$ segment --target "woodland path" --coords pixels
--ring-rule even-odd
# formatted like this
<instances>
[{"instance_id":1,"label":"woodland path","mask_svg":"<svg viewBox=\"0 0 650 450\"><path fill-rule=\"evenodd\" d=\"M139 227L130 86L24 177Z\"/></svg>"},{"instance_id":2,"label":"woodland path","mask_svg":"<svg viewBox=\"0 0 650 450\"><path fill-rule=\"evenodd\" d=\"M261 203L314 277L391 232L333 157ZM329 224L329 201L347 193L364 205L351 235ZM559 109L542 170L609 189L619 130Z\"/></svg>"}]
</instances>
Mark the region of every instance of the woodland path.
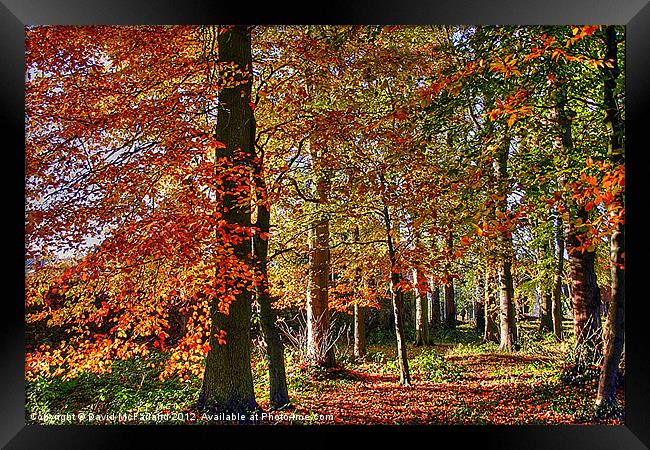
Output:
<instances>
[{"instance_id":1,"label":"woodland path","mask_svg":"<svg viewBox=\"0 0 650 450\"><path fill-rule=\"evenodd\" d=\"M361 424L558 424L595 422L590 413L596 391L593 386L567 386L559 380L556 357L492 352L469 354L455 354L453 345L436 345L436 351L445 355L446 368L454 373L454 378L432 381L414 363L413 384L410 388L399 386L397 375L387 373L376 363L362 363L349 370L331 370L315 380L312 374L301 379L303 383L294 395L295 413L305 415L312 413L333 415L333 419L313 423ZM418 358L418 354L431 349L410 348L411 358ZM300 376L295 373L291 375L294 381ZM380 351L391 352L385 346Z\"/></svg>"}]
</instances>

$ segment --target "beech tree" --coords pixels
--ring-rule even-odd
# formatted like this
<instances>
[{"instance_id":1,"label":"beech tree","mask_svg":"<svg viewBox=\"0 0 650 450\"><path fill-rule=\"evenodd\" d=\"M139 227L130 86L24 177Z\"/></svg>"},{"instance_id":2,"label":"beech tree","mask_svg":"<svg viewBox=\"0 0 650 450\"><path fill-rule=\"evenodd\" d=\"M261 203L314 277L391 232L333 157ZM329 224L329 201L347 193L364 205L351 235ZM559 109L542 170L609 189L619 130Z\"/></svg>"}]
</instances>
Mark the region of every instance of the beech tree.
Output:
<instances>
[{"instance_id":1,"label":"beech tree","mask_svg":"<svg viewBox=\"0 0 650 450\"><path fill-rule=\"evenodd\" d=\"M606 329L604 358L598 388L596 407L606 410L616 403L615 391L618 378L618 368L624 344L625 291L624 258L625 244L624 235L624 189L618 189L614 199L616 207L620 213L616 222L611 237L611 297L609 302ZM605 30L605 38L606 50L604 57L603 71L604 77L604 102L606 109L605 119L610 136L608 147L609 158L614 168L619 169L624 168L624 153L623 124L616 96L617 77L621 74L618 59L620 40L615 26L608 26Z\"/></svg>"},{"instance_id":2,"label":"beech tree","mask_svg":"<svg viewBox=\"0 0 650 450\"><path fill-rule=\"evenodd\" d=\"M226 286L224 294L233 298L226 312L215 298L210 305L211 324L209 346L199 403L204 408L234 412L251 411L257 408L253 387L253 382L250 364L250 324L252 292L246 287ZM220 30L217 40L219 60L225 67L232 67L241 72L240 79L231 87L224 87L219 93L219 107L217 115L215 138L222 143L215 151L215 161L224 161L225 167L232 165L240 170L251 165L254 156L255 122L251 105L252 65L250 28L246 27L234 27L229 30ZM223 184L224 193L218 201L222 219L231 227L251 227L250 196L250 186L234 177ZM250 240L242 239L233 243L232 255L247 266L252 266ZM223 333L226 337L225 345L219 342ZM249 200L242 203L242 197Z\"/></svg>"},{"instance_id":3,"label":"beech tree","mask_svg":"<svg viewBox=\"0 0 650 450\"><path fill-rule=\"evenodd\" d=\"M179 310L187 317L186 332L175 345L161 377L205 373L201 402L206 407L227 411L255 408L249 357L250 290L255 281L250 258L250 189L249 176L254 126L250 105L250 37L246 28L225 29L219 34L220 60L216 61L206 53L208 44L199 29L179 27L36 27L28 33L27 140L27 181L29 251L36 260L66 253L75 257L67 267L40 265L29 279L26 305L42 305L41 286L51 283L54 269L57 288L69 299L54 310L47 307L27 320L50 320L65 328L68 338L53 349L47 343L27 355L28 373L51 370L73 378L80 370L110 371L110 359L149 354L152 346L163 350L169 345L169 312ZM215 100L230 107L215 114ZM225 126L227 120L239 123L237 132ZM86 243L100 242L84 253ZM207 367L200 366L207 353Z\"/></svg>"}]
</instances>

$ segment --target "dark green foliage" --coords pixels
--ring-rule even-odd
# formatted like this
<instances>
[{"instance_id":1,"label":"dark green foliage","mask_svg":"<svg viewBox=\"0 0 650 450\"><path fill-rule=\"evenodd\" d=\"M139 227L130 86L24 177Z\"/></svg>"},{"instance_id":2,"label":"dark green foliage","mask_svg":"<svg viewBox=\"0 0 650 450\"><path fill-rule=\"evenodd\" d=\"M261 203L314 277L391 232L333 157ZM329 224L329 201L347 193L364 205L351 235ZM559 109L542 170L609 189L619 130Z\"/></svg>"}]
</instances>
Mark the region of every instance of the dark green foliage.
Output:
<instances>
[{"instance_id":1,"label":"dark green foliage","mask_svg":"<svg viewBox=\"0 0 650 450\"><path fill-rule=\"evenodd\" d=\"M431 381L441 382L454 380L459 381L463 379L463 369L459 366L449 362L442 356L433 350L429 350L423 352L411 359L412 368L414 373L419 375L424 379Z\"/></svg>"},{"instance_id":2,"label":"dark green foliage","mask_svg":"<svg viewBox=\"0 0 650 450\"><path fill-rule=\"evenodd\" d=\"M104 375L86 374L74 379L65 381L60 378L47 379L41 378L26 385L26 418L31 423L31 415L46 414L86 413L101 414L135 414L138 419L133 423L146 423L146 415L162 412L180 413L188 409L197 398L201 383L196 377L183 382L178 379L170 379L162 382L157 378L160 372L159 365L151 367L152 363L157 364L162 361L164 355L160 354L146 360L138 357L127 360L114 362L111 373Z\"/></svg>"}]
</instances>

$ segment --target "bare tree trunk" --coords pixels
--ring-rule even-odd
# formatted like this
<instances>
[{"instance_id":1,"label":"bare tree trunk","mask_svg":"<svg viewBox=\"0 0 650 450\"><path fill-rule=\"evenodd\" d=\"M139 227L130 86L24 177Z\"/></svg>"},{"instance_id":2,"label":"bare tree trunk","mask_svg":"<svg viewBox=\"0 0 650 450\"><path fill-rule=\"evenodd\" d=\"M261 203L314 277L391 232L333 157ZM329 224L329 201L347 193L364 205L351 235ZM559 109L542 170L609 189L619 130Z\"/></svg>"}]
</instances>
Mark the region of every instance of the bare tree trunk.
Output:
<instances>
[{"instance_id":1,"label":"bare tree trunk","mask_svg":"<svg viewBox=\"0 0 650 450\"><path fill-rule=\"evenodd\" d=\"M326 367L331 367L335 366L334 350L331 342L328 342L330 325L330 315L328 307L328 290L330 266L329 233L329 225L327 220L316 224L310 231L310 265L307 298L307 312L308 354L314 364Z\"/></svg>"},{"instance_id":2,"label":"bare tree trunk","mask_svg":"<svg viewBox=\"0 0 650 450\"><path fill-rule=\"evenodd\" d=\"M510 262L506 260L501 262L498 279L499 285L499 309L500 349L506 351L511 351L516 341L515 326L515 315L513 299L513 288L511 272L511 266Z\"/></svg>"},{"instance_id":3,"label":"bare tree trunk","mask_svg":"<svg viewBox=\"0 0 650 450\"><path fill-rule=\"evenodd\" d=\"M625 245L624 212L611 237L610 257L611 271L611 298L609 302L607 324L606 322L604 357L599 383L596 404L599 409L606 412L617 402L615 397L619 363L623 352L625 331L625 291L624 258ZM616 30L614 26L607 26L606 31L607 51L605 57L605 61L611 61L612 68L606 64L604 69L605 77L605 94L606 116L605 120L610 132L609 155L615 168L624 164L623 124L616 102L615 94L616 80L619 74L617 55L617 45ZM624 208L624 192L621 188L615 199Z\"/></svg>"},{"instance_id":4,"label":"bare tree trunk","mask_svg":"<svg viewBox=\"0 0 650 450\"><path fill-rule=\"evenodd\" d=\"M407 386L411 384L409 369L406 350L406 345L404 337L403 314L403 293L399 287L400 281L400 275L394 272L391 276L391 290L397 345L397 354L400 373L400 384Z\"/></svg>"},{"instance_id":5,"label":"bare tree trunk","mask_svg":"<svg viewBox=\"0 0 650 450\"><path fill-rule=\"evenodd\" d=\"M445 264L444 303L445 301L445 326L449 329L456 329L457 319L456 317L457 313L454 295L453 279L451 275L451 266L450 262L453 243L453 236L451 226L448 226L446 239L447 257Z\"/></svg>"},{"instance_id":6,"label":"bare tree trunk","mask_svg":"<svg viewBox=\"0 0 650 450\"><path fill-rule=\"evenodd\" d=\"M386 231L386 237L389 255L391 273L390 284L391 295L393 310L397 349L398 364L400 371L400 384L407 386L411 385L410 375L407 357L406 345L404 337L403 314L403 292L400 286L401 276L399 272L392 233L392 226L388 207L384 200L383 214Z\"/></svg>"},{"instance_id":7,"label":"bare tree trunk","mask_svg":"<svg viewBox=\"0 0 650 450\"><path fill-rule=\"evenodd\" d=\"M479 277L478 284L479 282L479 287L476 298L474 304L475 321L476 325L475 326L476 333L484 333L485 327L485 298L483 293L486 288L485 283L485 276Z\"/></svg>"},{"instance_id":8,"label":"bare tree trunk","mask_svg":"<svg viewBox=\"0 0 650 450\"><path fill-rule=\"evenodd\" d=\"M262 200L257 208L257 220L256 225L260 231L253 236L253 241L256 260L260 281L256 287L256 295L260 310L260 324L266 347L269 372L270 403L272 408L278 409L290 404L286 379L286 374L284 358L284 349L276 323L276 314L272 307L272 302L268 284L268 237L262 238L261 235L268 236L270 228L270 212L268 204ZM256 186L262 199L266 198L266 186L259 166L256 175Z\"/></svg>"},{"instance_id":9,"label":"bare tree trunk","mask_svg":"<svg viewBox=\"0 0 650 450\"><path fill-rule=\"evenodd\" d=\"M572 299L572 305L574 320L574 331L576 339L576 348L583 358L587 358L586 362L594 362L598 360L601 354L602 346L600 313L601 301L600 289L597 284L595 269L595 252L579 248L581 244L578 237L579 233L570 223L568 226L566 243L569 256L570 287ZM586 213L582 208L579 212L582 217L586 219Z\"/></svg>"},{"instance_id":10,"label":"bare tree trunk","mask_svg":"<svg viewBox=\"0 0 650 450\"><path fill-rule=\"evenodd\" d=\"M365 355L366 351L365 325L364 322L364 308L356 303L354 306L354 347L353 354L355 358L361 358Z\"/></svg>"},{"instance_id":11,"label":"bare tree trunk","mask_svg":"<svg viewBox=\"0 0 650 450\"><path fill-rule=\"evenodd\" d=\"M516 335L515 312L513 283L511 270L512 260L512 239L508 231L503 231L499 237L498 277L499 289L499 312L500 334L500 349L504 351L511 351L516 341ZM496 159L495 170L495 179L497 190L501 199L496 208L496 215L507 215L507 196L509 192L509 185L507 171L507 164L510 140L506 138L500 148Z\"/></svg>"},{"instance_id":12,"label":"bare tree trunk","mask_svg":"<svg viewBox=\"0 0 650 450\"><path fill-rule=\"evenodd\" d=\"M624 347L625 325L625 311L624 292L625 286L624 269L620 266L623 260L624 246L624 231L621 224L616 231L612 234L610 251L611 255L611 262L612 282L611 289L612 295L608 307L608 317L605 329L605 335L604 358L599 382L596 406L606 411L609 406L615 404L615 397L618 374L618 368Z\"/></svg>"},{"instance_id":13,"label":"bare tree trunk","mask_svg":"<svg viewBox=\"0 0 650 450\"><path fill-rule=\"evenodd\" d=\"M538 291L540 298L540 322L539 327L540 331L545 331L549 332L553 330L552 313L552 292L547 290L543 286L539 286Z\"/></svg>"},{"instance_id":14,"label":"bare tree trunk","mask_svg":"<svg viewBox=\"0 0 650 450\"><path fill-rule=\"evenodd\" d=\"M562 223L561 218L558 218L558 223L556 229L557 254L555 271L554 276L554 285L552 303L553 330L556 337L559 341L563 339L563 332L562 323L563 319L562 312L562 289L564 265L564 239L562 231Z\"/></svg>"},{"instance_id":15,"label":"bare tree trunk","mask_svg":"<svg viewBox=\"0 0 650 450\"><path fill-rule=\"evenodd\" d=\"M488 261L485 273L485 282L484 299L485 317L484 342L499 342L498 309L498 302L496 296L497 287L493 269L488 266L492 263Z\"/></svg>"},{"instance_id":16,"label":"bare tree trunk","mask_svg":"<svg viewBox=\"0 0 650 450\"><path fill-rule=\"evenodd\" d=\"M551 249L550 243L545 240L542 244L538 256L539 260L544 262L543 269L544 278L538 280L537 291L540 303L539 330L545 332L549 332L553 330L552 311L552 289L549 285L546 277L549 268L547 263Z\"/></svg>"},{"instance_id":17,"label":"bare tree trunk","mask_svg":"<svg viewBox=\"0 0 650 450\"><path fill-rule=\"evenodd\" d=\"M418 346L429 344L429 330L427 316L428 318L428 307L426 282L420 269L413 269L414 286L414 292L416 316L416 330L415 345Z\"/></svg>"},{"instance_id":18,"label":"bare tree trunk","mask_svg":"<svg viewBox=\"0 0 650 450\"><path fill-rule=\"evenodd\" d=\"M357 300L354 304L353 309L353 315L354 323L353 325L354 335L353 356L358 359L364 356L366 352L365 325L364 320L364 309ZM360 286L362 276L360 267L355 268L354 287L358 289ZM358 244L360 232L358 224L356 224L353 229L352 233L354 242ZM366 288L369 287L370 282L370 278L366 278L364 282Z\"/></svg>"},{"instance_id":19,"label":"bare tree trunk","mask_svg":"<svg viewBox=\"0 0 650 450\"><path fill-rule=\"evenodd\" d=\"M245 288L236 290L234 284L225 286L226 293L235 296L226 315L219 309L219 298L213 298L210 304L211 330L209 341L210 349L207 356L203 382L197 405L202 409L224 412L245 413L258 409L253 388L250 348L251 291ZM218 33L219 60L223 62L233 62L239 69L249 71L246 83L233 87L223 88L219 95L220 104L225 106L218 110L216 138L226 146L216 149L216 160L225 161L233 166L250 166L254 150L255 123L250 101L252 78L252 65L250 28L238 25L231 30ZM241 194L224 193L220 201L221 215L226 222L234 226L247 227L251 226L250 200L247 204L241 205ZM241 242L232 244L233 256L243 264L253 266L249 254L251 250L251 240L242 236ZM223 190L231 192L236 189L250 190L243 181L225 178ZM218 337L221 331L225 331L226 344L220 344Z\"/></svg>"},{"instance_id":20,"label":"bare tree trunk","mask_svg":"<svg viewBox=\"0 0 650 450\"><path fill-rule=\"evenodd\" d=\"M431 279L431 299L429 311L430 313L430 325L429 327L430 331L430 335L441 326L441 315L440 292L440 287Z\"/></svg>"},{"instance_id":21,"label":"bare tree trunk","mask_svg":"<svg viewBox=\"0 0 650 450\"><path fill-rule=\"evenodd\" d=\"M310 249L310 258L307 300L308 354L314 364L324 367L332 367L336 365L333 342L328 342L331 338L329 305L328 304L330 267L329 228L329 219L326 208L329 201L330 180L326 170L322 165L322 151L310 144L309 149L312 160L312 169L318 202L315 206L315 218L311 225L309 237Z\"/></svg>"},{"instance_id":22,"label":"bare tree trunk","mask_svg":"<svg viewBox=\"0 0 650 450\"><path fill-rule=\"evenodd\" d=\"M454 295L453 279L450 278L444 285L445 312L445 324L448 329L455 329L457 324L455 300Z\"/></svg>"},{"instance_id":23,"label":"bare tree trunk","mask_svg":"<svg viewBox=\"0 0 650 450\"><path fill-rule=\"evenodd\" d=\"M428 326L430 334L434 333L433 318L433 293L431 287L431 279L428 279L429 287L429 293L427 296L427 316Z\"/></svg>"}]
</instances>

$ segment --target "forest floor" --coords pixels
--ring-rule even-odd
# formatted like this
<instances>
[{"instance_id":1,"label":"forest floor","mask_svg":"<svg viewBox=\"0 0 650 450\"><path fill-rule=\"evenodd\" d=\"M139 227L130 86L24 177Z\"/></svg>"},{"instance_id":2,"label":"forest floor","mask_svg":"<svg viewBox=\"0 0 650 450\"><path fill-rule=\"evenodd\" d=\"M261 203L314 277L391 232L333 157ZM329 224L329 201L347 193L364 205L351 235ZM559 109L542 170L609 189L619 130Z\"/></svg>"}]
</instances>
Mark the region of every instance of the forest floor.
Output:
<instances>
[{"instance_id":1,"label":"forest floor","mask_svg":"<svg viewBox=\"0 0 650 450\"><path fill-rule=\"evenodd\" d=\"M604 423L594 416L595 379L569 384L562 380L562 367L568 343L559 344L549 335L528 332L519 351L510 354L499 352L495 344L482 344L466 325L437 339L434 345L421 347L407 346L412 382L410 387L400 386L393 345L369 345L366 357L355 362L346 349L338 354L339 367L332 369L317 369L301 363L296 352L289 350L286 355L287 376L292 406L283 411L262 415L262 423L271 424L559 424ZM112 373L104 376L90 376L68 381L58 379L29 383L27 390L27 416L38 414L93 413L139 413L133 423L160 423L146 414L172 413L171 423L189 423L181 418L192 412L200 388L200 380L160 382L144 362L122 361ZM263 410L268 412L268 379L266 362L261 347L253 351L253 372L257 400ZM59 421L51 419L50 423L90 423L76 418ZM102 423L122 423L107 416ZM606 423L620 423L621 419L609 419ZM619 401L624 405L621 389ZM191 423L207 423L194 419Z\"/></svg>"},{"instance_id":2,"label":"forest floor","mask_svg":"<svg viewBox=\"0 0 650 450\"><path fill-rule=\"evenodd\" d=\"M400 386L393 345L370 345L367 355L359 362L350 362L347 354L343 355L344 367L328 370L289 365L288 376L294 407L283 416L278 416L274 423L392 424L543 424L618 423L618 420L599 421L593 414L596 389L596 381L592 379L581 383L567 384L561 380L566 344L557 344L549 334L544 338L528 339L521 350L510 354L499 352L495 344L484 344L473 341L472 333L462 328L446 338L468 342L439 342L432 346L407 346L413 385L409 387ZM291 420L290 412L295 412L297 417L312 416L313 420ZM259 392L262 406L266 408L263 392ZM623 404L622 390L618 400Z\"/></svg>"}]
</instances>

